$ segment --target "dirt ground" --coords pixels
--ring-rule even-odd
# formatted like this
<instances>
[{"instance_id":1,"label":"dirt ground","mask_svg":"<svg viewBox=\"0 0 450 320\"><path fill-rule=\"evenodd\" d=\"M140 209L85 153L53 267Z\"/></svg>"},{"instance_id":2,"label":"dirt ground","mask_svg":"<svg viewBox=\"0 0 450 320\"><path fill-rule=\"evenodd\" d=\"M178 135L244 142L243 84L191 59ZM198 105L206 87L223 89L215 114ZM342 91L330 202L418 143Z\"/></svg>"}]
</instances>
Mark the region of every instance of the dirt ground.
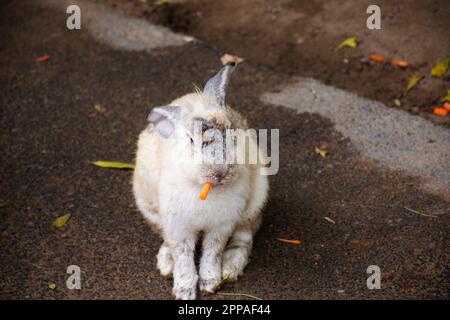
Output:
<instances>
[{"instance_id":1,"label":"dirt ground","mask_svg":"<svg viewBox=\"0 0 450 320\"><path fill-rule=\"evenodd\" d=\"M172 282L162 278L156 268L156 257L161 241L159 235L152 232L135 206L130 184L131 172L109 170L92 166L94 160L133 161L137 137L146 124L146 117L153 106L160 105L192 90L192 83L203 84L218 69L221 52L204 42L191 42L179 47L161 47L151 51L135 50L131 43L150 26L139 24L130 27L131 21L120 16L106 16L104 10L92 10L89 17L100 24L83 26L80 31L67 30L65 3L57 8L40 6L37 1L6 0L0 3L0 136L0 299L171 299ZM224 292L251 294L266 299L448 299L449 204L444 198L424 192L419 177L387 168L368 160L355 147L355 142L340 133L328 118L317 113L301 112L261 100L262 95L292 83L292 76L252 63L243 63L230 82L228 101L247 117L252 128L280 128L280 172L270 178L271 194L264 215L264 222L255 240L252 260L239 282L224 284ZM382 268L382 290L368 290L366 283L368 266L375 264ZM66 268L75 264L82 269L82 290L68 290ZM105 21L113 25L114 36L133 49L123 50L98 40L105 30ZM72 215L66 226L60 229L51 226L55 219L68 213ZM329 156L321 159L313 150L324 143L328 146ZM296 246L277 241L277 237L301 240L301 245ZM45 54L51 56L46 63L38 63L34 59ZM221 295L205 296L201 299L224 299ZM95 104L103 105L105 112L96 112ZM422 214L409 211L404 207L419 210ZM343 54L357 51L347 49Z\"/></svg>"},{"instance_id":2,"label":"dirt ground","mask_svg":"<svg viewBox=\"0 0 450 320\"><path fill-rule=\"evenodd\" d=\"M250 61L273 67L287 73L316 78L326 83L384 103L388 106L402 109L448 127L450 123L450 117L440 117L432 114L433 108L439 105L450 87L450 72L440 78L432 78L430 73L432 66L450 54L449 32L450 28L450 1L426 0L377 1L382 11L381 30L370 30L366 28L367 8L373 1L363 0L328 1L322 0L307 1L283 0L278 1L266 0L241 1L173 0L157 5L151 0L107 0L109 5L127 14L139 16L213 44L224 52L240 56ZM404 69L388 64L378 64L367 60L371 53L379 53L387 59L400 58L410 62L411 67ZM336 53L334 49L342 40L354 35L360 43L356 49L346 48ZM408 81L416 72L426 76L411 92L404 92ZM395 106L394 99L401 100L401 106Z\"/></svg>"}]
</instances>

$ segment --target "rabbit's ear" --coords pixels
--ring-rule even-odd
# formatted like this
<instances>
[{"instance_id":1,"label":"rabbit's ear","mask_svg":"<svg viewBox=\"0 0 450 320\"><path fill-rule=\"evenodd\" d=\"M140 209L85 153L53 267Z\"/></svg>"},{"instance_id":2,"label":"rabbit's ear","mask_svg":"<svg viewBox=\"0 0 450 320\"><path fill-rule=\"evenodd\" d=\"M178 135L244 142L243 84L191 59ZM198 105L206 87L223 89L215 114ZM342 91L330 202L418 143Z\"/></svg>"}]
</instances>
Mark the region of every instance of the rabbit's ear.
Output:
<instances>
[{"instance_id":1,"label":"rabbit's ear","mask_svg":"<svg viewBox=\"0 0 450 320\"><path fill-rule=\"evenodd\" d=\"M228 62L215 76L208 80L203 90L203 94L204 94L214 99L214 101L221 106L225 106L225 102L226 90L229 80L231 74L235 68L236 64L235 62Z\"/></svg>"},{"instance_id":2,"label":"rabbit's ear","mask_svg":"<svg viewBox=\"0 0 450 320\"><path fill-rule=\"evenodd\" d=\"M174 131L176 123L179 119L180 111L181 108L176 106L164 106L158 107L153 108L148 117L147 120L154 125L156 129L161 136L165 138L169 138Z\"/></svg>"}]
</instances>

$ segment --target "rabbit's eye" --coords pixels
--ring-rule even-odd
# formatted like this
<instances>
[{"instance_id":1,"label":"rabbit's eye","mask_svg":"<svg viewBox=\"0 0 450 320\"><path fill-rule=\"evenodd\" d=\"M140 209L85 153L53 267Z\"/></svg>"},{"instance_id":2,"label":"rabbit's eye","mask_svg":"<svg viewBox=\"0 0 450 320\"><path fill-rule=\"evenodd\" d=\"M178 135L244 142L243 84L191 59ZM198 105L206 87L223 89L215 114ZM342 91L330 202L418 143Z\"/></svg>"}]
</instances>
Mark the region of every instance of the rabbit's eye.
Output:
<instances>
[{"instance_id":1,"label":"rabbit's eye","mask_svg":"<svg viewBox=\"0 0 450 320\"><path fill-rule=\"evenodd\" d=\"M215 138L213 134L204 134L203 137L203 146L206 146L214 142L215 140Z\"/></svg>"},{"instance_id":2,"label":"rabbit's eye","mask_svg":"<svg viewBox=\"0 0 450 320\"><path fill-rule=\"evenodd\" d=\"M214 142L214 139L209 140L203 141L203 147L205 147L209 145Z\"/></svg>"}]
</instances>

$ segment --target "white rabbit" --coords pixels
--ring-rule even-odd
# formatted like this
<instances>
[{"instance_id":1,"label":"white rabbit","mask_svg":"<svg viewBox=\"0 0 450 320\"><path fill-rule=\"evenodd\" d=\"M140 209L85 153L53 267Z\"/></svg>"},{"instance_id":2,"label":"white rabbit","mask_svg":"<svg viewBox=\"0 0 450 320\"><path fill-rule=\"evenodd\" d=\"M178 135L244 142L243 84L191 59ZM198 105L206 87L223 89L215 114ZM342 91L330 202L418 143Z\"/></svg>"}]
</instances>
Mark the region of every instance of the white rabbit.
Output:
<instances>
[{"instance_id":1,"label":"white rabbit","mask_svg":"<svg viewBox=\"0 0 450 320\"><path fill-rule=\"evenodd\" d=\"M208 81L203 90L188 94L171 102L168 106L153 108L148 118L150 123L139 137L133 181L133 190L137 206L144 216L162 236L164 240L157 256L157 266L163 276L173 275L174 282L173 293L177 299L195 299L198 279L200 290L212 293L225 275L234 280L243 273L252 249L253 237L261 222L261 210L266 201L269 187L267 175L263 174L262 153L254 139L245 139L245 130L237 130L234 138L235 150L221 139L231 129L247 129L246 120L225 104L225 90L231 73L235 67L235 63L228 63L212 78ZM252 151L258 155L258 162L235 164L237 157L249 155ZM197 240L202 237L202 251L198 273L195 265L194 256ZM203 201L199 199L202 186L206 181L213 185L207 199ZM210 149L223 151L228 163L216 163L217 152L209 154L205 151ZM193 160L198 155L203 156L200 163ZM211 135L207 135L208 130L220 134ZM200 122L200 131L194 128Z\"/></svg>"}]
</instances>

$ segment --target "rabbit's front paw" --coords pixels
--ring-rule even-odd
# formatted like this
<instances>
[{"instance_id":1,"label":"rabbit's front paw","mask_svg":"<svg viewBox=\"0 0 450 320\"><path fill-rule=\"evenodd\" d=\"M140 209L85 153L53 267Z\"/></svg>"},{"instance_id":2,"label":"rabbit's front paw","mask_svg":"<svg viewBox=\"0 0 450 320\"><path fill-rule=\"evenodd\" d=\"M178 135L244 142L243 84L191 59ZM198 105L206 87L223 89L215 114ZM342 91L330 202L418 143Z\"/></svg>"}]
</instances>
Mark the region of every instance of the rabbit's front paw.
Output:
<instances>
[{"instance_id":1,"label":"rabbit's front paw","mask_svg":"<svg viewBox=\"0 0 450 320\"><path fill-rule=\"evenodd\" d=\"M195 300L196 298L196 288L176 288L174 287L172 291L173 294L177 300Z\"/></svg>"},{"instance_id":2,"label":"rabbit's front paw","mask_svg":"<svg viewBox=\"0 0 450 320\"><path fill-rule=\"evenodd\" d=\"M200 289L201 291L210 293L214 293L221 280L220 275L219 277L206 279L200 279L200 285L199 283Z\"/></svg>"},{"instance_id":3,"label":"rabbit's front paw","mask_svg":"<svg viewBox=\"0 0 450 320\"><path fill-rule=\"evenodd\" d=\"M196 293L198 277L197 275L191 275L193 276L183 277L175 282L172 292L176 299L179 300L192 300L196 299Z\"/></svg>"},{"instance_id":4,"label":"rabbit's front paw","mask_svg":"<svg viewBox=\"0 0 450 320\"><path fill-rule=\"evenodd\" d=\"M248 259L247 249L239 247L237 248L232 248L226 250L223 256L222 271L222 276L232 281L237 280L238 276L242 275L245 267L247 265Z\"/></svg>"},{"instance_id":5,"label":"rabbit's front paw","mask_svg":"<svg viewBox=\"0 0 450 320\"><path fill-rule=\"evenodd\" d=\"M163 244L160 249L157 256L157 267L163 277L170 277L173 271L173 267L174 263L169 247Z\"/></svg>"}]
</instances>

